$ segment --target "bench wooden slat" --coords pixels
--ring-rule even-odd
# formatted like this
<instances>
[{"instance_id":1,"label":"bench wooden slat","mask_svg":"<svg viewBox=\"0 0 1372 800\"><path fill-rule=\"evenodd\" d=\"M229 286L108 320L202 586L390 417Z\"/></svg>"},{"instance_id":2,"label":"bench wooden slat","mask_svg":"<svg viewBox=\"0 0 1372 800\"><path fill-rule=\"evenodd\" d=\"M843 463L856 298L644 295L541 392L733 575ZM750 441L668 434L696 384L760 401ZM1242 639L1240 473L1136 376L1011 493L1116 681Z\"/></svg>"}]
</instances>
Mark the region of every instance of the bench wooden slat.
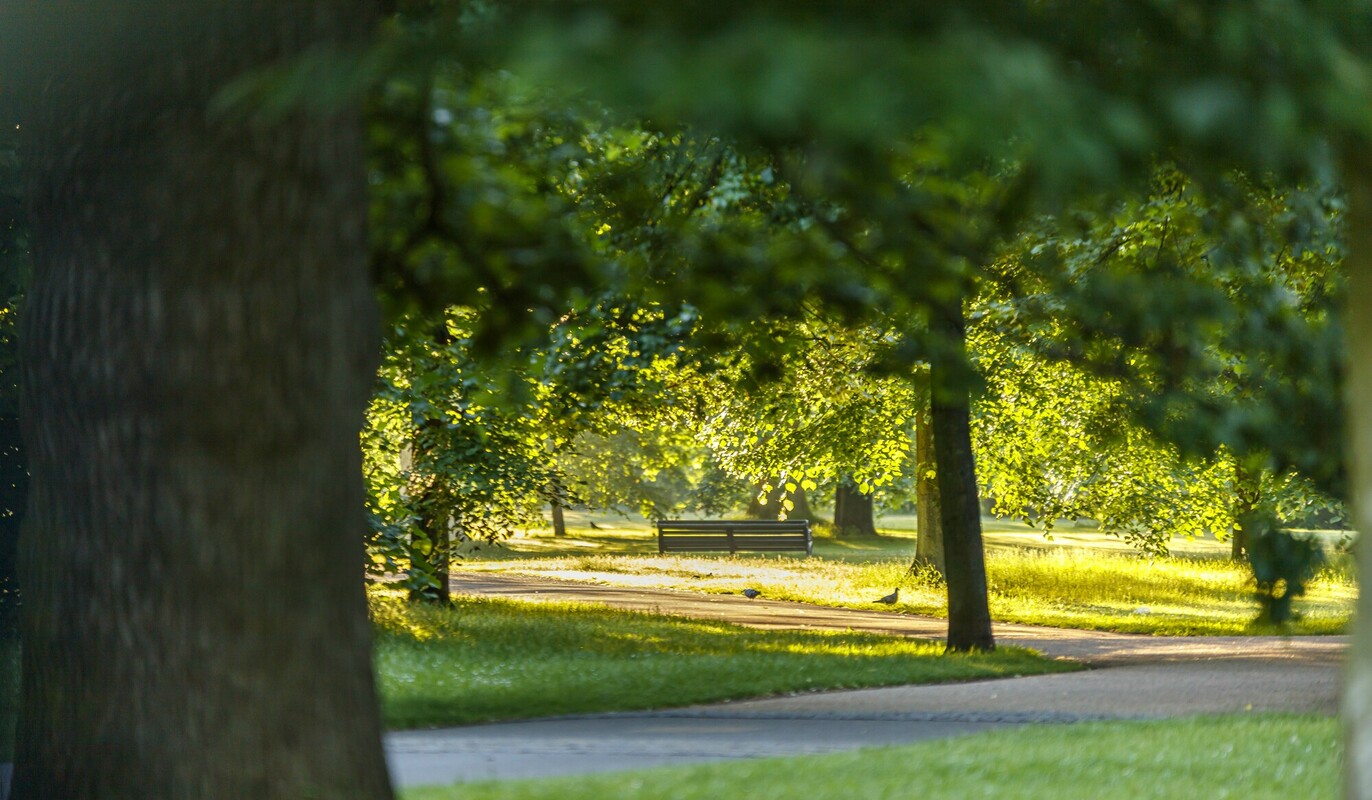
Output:
<instances>
[{"instance_id":1,"label":"bench wooden slat","mask_svg":"<svg viewBox=\"0 0 1372 800\"><path fill-rule=\"evenodd\" d=\"M744 551L780 552L787 551L804 551L808 555L812 553L812 536L808 520L769 521L765 520L662 520L657 523L659 546L659 552Z\"/></svg>"}]
</instances>

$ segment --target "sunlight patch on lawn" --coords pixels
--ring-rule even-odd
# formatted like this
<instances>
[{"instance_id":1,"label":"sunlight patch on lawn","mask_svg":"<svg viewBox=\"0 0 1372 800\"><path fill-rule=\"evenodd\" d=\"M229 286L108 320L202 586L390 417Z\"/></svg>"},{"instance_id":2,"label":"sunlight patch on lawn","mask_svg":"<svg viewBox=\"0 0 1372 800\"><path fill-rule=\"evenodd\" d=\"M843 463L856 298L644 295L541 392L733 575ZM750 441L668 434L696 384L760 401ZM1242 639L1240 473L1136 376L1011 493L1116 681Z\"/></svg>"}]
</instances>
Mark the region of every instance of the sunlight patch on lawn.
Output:
<instances>
[{"instance_id":1,"label":"sunlight patch on lawn","mask_svg":"<svg viewBox=\"0 0 1372 800\"><path fill-rule=\"evenodd\" d=\"M590 605L463 599L446 608L409 604L398 591L374 588L369 594L376 635L375 662L386 721L391 727L417 727L566 714L669 707L790 692L980 679L1071 670L1075 665L1046 659L1020 648L1002 648L991 654L944 655L941 642L838 631L762 631L721 622L618 611Z\"/></svg>"},{"instance_id":2,"label":"sunlight patch on lawn","mask_svg":"<svg viewBox=\"0 0 1372 800\"><path fill-rule=\"evenodd\" d=\"M1220 558L1170 557L1148 559L1128 552L1062 547L1053 549L1003 549L987 551L989 597L993 618L1005 622L1172 635L1216 635L1252 633L1257 611L1248 566ZM935 576L909 574L909 555L876 559L745 555L671 556L652 555L540 556L469 562L469 568L573 579L613 585L737 594L745 588L759 589L764 597L840 607L875 609L873 601L900 586L900 601L889 610L933 616L946 616L946 589ZM1301 617L1286 632L1320 634L1340 632L1349 621L1358 589L1349 568L1338 562L1323 572L1295 606Z\"/></svg>"}]
</instances>

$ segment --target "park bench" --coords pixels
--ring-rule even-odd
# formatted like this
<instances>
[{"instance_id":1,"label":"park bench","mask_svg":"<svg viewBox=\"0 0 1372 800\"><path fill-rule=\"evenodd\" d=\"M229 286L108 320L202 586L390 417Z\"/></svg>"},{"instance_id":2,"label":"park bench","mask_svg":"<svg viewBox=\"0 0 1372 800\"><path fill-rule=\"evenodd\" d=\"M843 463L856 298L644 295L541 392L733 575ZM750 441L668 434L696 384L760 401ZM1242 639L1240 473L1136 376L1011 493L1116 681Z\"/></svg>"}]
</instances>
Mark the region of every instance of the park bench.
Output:
<instances>
[{"instance_id":1,"label":"park bench","mask_svg":"<svg viewBox=\"0 0 1372 800\"><path fill-rule=\"evenodd\" d=\"M812 554L812 536L809 520L659 520L657 524L659 553L680 552L726 551L733 553L742 551L765 552L804 551L807 556Z\"/></svg>"}]
</instances>

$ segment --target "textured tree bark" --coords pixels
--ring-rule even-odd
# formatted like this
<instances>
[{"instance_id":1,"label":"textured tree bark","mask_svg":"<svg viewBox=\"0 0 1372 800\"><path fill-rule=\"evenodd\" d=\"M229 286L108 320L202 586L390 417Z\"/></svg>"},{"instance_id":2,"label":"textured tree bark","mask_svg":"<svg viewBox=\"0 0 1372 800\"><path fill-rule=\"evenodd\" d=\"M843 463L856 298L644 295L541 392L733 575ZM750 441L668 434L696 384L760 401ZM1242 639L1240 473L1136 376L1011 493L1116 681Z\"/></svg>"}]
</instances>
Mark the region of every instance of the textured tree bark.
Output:
<instances>
[{"instance_id":1,"label":"textured tree bark","mask_svg":"<svg viewBox=\"0 0 1372 800\"><path fill-rule=\"evenodd\" d=\"M852 480L843 476L837 483L835 494L834 525L834 535L840 537L874 537L878 535L874 521L874 497L870 494L863 494Z\"/></svg>"},{"instance_id":2,"label":"textured tree bark","mask_svg":"<svg viewBox=\"0 0 1372 800\"><path fill-rule=\"evenodd\" d=\"M1347 377L1345 385L1349 435L1349 498L1353 513L1353 529L1372 533L1372 159L1359 146L1346 160L1344 178L1348 193L1347 246L1345 269L1348 280L1346 308ZM1372 800L1372 624L1372 590L1360 592L1346 674L1342 710L1345 737L1344 794L1350 800ZM1372 548L1365 539L1355 546L1361 576L1372 576Z\"/></svg>"},{"instance_id":3,"label":"textured tree bark","mask_svg":"<svg viewBox=\"0 0 1372 800\"><path fill-rule=\"evenodd\" d=\"M988 603L978 492L970 433L970 403L965 348L965 322L959 302L942 309L938 321L938 330L947 340L948 352L944 361L933 365L931 413L944 545L949 619L947 647L950 651L993 650L994 646Z\"/></svg>"},{"instance_id":4,"label":"textured tree bark","mask_svg":"<svg viewBox=\"0 0 1372 800\"><path fill-rule=\"evenodd\" d=\"M915 433L916 466L917 543L915 560L911 567L930 566L943 575L945 570L944 537L943 537L931 410L929 406L929 397L926 393L924 400L926 404L917 415Z\"/></svg>"},{"instance_id":5,"label":"textured tree bark","mask_svg":"<svg viewBox=\"0 0 1372 800\"><path fill-rule=\"evenodd\" d=\"M363 500L358 433L376 362L378 325L368 278L362 137L357 115L292 116L271 126L205 114L210 96L235 76L324 44L353 42L368 31L371 2L246 0L89 1L35 7L22 22L43 89L24 110L35 273L23 327L23 416L32 472L30 511L21 543L20 573L25 585L23 701L15 780L16 798L264 799L391 798L370 664L370 634L362 577Z\"/></svg>"}]
</instances>

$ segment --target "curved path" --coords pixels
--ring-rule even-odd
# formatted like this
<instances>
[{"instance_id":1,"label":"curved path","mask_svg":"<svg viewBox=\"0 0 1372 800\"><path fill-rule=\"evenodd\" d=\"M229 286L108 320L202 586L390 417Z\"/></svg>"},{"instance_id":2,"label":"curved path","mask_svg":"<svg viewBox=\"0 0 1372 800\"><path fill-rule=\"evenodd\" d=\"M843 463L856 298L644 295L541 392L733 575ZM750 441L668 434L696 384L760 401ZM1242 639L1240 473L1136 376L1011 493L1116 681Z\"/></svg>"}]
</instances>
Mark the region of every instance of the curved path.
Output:
<instances>
[{"instance_id":1,"label":"curved path","mask_svg":"<svg viewBox=\"0 0 1372 800\"><path fill-rule=\"evenodd\" d=\"M910 686L804 694L657 712L599 715L390 734L386 739L393 773L399 785L578 773L722 759L825 752L963 734L1009 724L1270 711L1335 714L1345 637L1162 637L997 624L997 642L1035 648L1046 655L1081 661L1094 669L1083 672L931 686ZM626 588L512 575L458 574L451 584L455 593L537 600L597 603L618 608L721 620L762 628L810 628L856 630L939 639L944 635L945 620L885 612L829 608L798 603L659 589Z\"/></svg>"}]
</instances>

